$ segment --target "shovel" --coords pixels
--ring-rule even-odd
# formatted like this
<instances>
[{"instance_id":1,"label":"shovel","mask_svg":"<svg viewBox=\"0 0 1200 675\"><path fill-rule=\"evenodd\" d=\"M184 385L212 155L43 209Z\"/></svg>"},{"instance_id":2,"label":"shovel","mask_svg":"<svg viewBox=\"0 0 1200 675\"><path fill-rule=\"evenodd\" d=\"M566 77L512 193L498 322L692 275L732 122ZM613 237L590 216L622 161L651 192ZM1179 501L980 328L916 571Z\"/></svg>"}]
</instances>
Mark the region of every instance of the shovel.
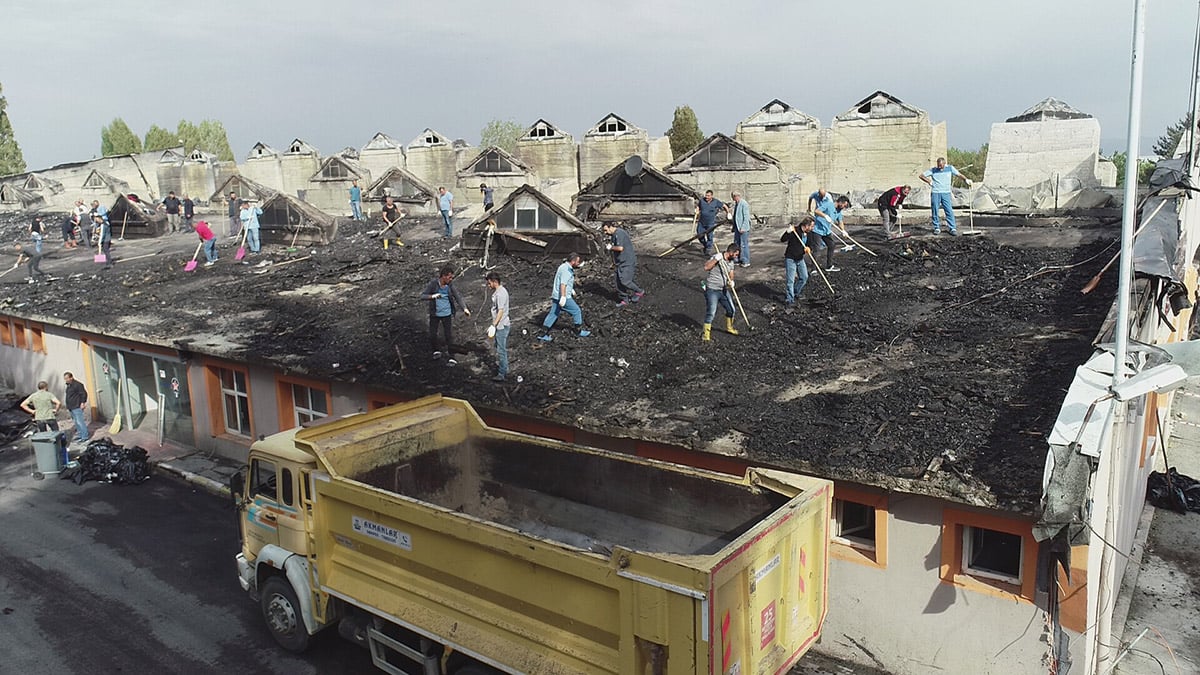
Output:
<instances>
[{"instance_id":1,"label":"shovel","mask_svg":"<svg viewBox=\"0 0 1200 675\"><path fill-rule=\"evenodd\" d=\"M94 257L94 263L107 263L107 256L102 252L103 236L103 231L97 242L97 253Z\"/></svg>"},{"instance_id":2,"label":"shovel","mask_svg":"<svg viewBox=\"0 0 1200 675\"><path fill-rule=\"evenodd\" d=\"M190 272L195 270L197 266L197 259L203 245L203 241L197 245L196 249L192 258L185 266L185 271Z\"/></svg>"},{"instance_id":3,"label":"shovel","mask_svg":"<svg viewBox=\"0 0 1200 675\"><path fill-rule=\"evenodd\" d=\"M973 223L973 218L975 197L977 194L977 189L968 192L970 201L969 206L969 231L962 233L966 236L979 236L984 234L984 232L975 229Z\"/></svg>"},{"instance_id":4,"label":"shovel","mask_svg":"<svg viewBox=\"0 0 1200 675\"><path fill-rule=\"evenodd\" d=\"M248 227L243 227L241 241L238 249L235 255L235 261L241 261L246 255L245 243L247 235Z\"/></svg>"}]
</instances>

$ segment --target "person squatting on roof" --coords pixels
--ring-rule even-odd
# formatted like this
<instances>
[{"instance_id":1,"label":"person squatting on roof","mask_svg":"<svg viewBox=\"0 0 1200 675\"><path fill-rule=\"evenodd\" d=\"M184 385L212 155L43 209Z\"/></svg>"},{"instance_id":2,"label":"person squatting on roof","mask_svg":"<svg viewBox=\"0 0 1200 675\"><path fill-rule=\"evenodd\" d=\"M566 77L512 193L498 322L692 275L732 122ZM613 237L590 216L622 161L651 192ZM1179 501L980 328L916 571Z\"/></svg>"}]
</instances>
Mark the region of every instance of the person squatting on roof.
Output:
<instances>
[{"instance_id":1,"label":"person squatting on roof","mask_svg":"<svg viewBox=\"0 0 1200 675\"><path fill-rule=\"evenodd\" d=\"M558 268L554 280L551 297L551 305L538 338L541 342L550 342L554 338L549 334L561 312L565 311L571 316L574 328L579 337L588 337L592 332L584 328L582 311L574 298L575 293L574 288L576 271L583 266L582 255L573 251Z\"/></svg>"},{"instance_id":2,"label":"person squatting on roof","mask_svg":"<svg viewBox=\"0 0 1200 675\"><path fill-rule=\"evenodd\" d=\"M785 305L791 308L802 292L807 282L809 274L804 257L812 251L808 245L808 238L814 227L814 219L810 216L806 215L801 218L799 222L790 226L781 234L780 241L786 243L786 248L784 256L785 268Z\"/></svg>"},{"instance_id":3,"label":"person squatting on roof","mask_svg":"<svg viewBox=\"0 0 1200 675\"><path fill-rule=\"evenodd\" d=\"M619 298L617 306L623 307L641 300L645 293L636 283L634 279L636 271L636 255L630 235L626 230L613 223L604 223L602 227L604 234L609 238L604 247L612 254L615 270L615 283Z\"/></svg>"},{"instance_id":4,"label":"person squatting on roof","mask_svg":"<svg viewBox=\"0 0 1200 675\"><path fill-rule=\"evenodd\" d=\"M706 311L703 326L702 341L711 341L711 325L715 318L718 302L724 310L726 317L726 332L735 336L739 333L733 326L735 311L731 297L734 286L732 261L736 259L740 250L737 244L731 242L723 253L716 253L703 265L707 275L702 286L706 300Z\"/></svg>"},{"instance_id":5,"label":"person squatting on roof","mask_svg":"<svg viewBox=\"0 0 1200 675\"><path fill-rule=\"evenodd\" d=\"M438 342L437 335L438 327L442 329L445 341L446 364L451 366L457 364L452 352L453 337L452 318L460 308L465 316L470 316L470 311L453 285L455 274L454 268L448 265L442 267L435 278L431 279L420 296L428 301L429 313L429 335L432 354L435 359L440 358L443 353Z\"/></svg>"},{"instance_id":6,"label":"person squatting on roof","mask_svg":"<svg viewBox=\"0 0 1200 675\"><path fill-rule=\"evenodd\" d=\"M491 321L487 330L487 337L494 340L498 364L497 374L491 379L497 382L505 381L509 368L507 346L507 340L511 329L509 293L503 285L501 276L497 272L491 271L485 277L488 290L492 290L492 298L490 314Z\"/></svg>"},{"instance_id":7,"label":"person squatting on roof","mask_svg":"<svg viewBox=\"0 0 1200 675\"><path fill-rule=\"evenodd\" d=\"M911 193L911 187L907 185L893 187L880 195L876 202L886 237L890 239L897 235L892 226L892 222L898 222L899 215L898 211L902 206L904 200Z\"/></svg>"}]
</instances>

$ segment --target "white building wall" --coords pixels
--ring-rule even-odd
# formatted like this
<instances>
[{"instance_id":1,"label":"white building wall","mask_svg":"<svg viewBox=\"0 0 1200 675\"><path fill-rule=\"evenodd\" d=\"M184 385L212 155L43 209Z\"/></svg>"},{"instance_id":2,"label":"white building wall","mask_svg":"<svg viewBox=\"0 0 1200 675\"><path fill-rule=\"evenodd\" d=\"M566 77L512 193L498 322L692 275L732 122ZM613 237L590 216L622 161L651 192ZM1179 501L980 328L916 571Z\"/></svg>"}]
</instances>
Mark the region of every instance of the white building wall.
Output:
<instances>
[{"instance_id":1,"label":"white building wall","mask_svg":"<svg viewBox=\"0 0 1200 675\"><path fill-rule=\"evenodd\" d=\"M600 133L585 135L579 149L579 178L581 185L587 185L632 155L638 155L645 159L649 153L649 141L645 130L637 129L618 134Z\"/></svg>"},{"instance_id":2,"label":"white building wall","mask_svg":"<svg viewBox=\"0 0 1200 675\"><path fill-rule=\"evenodd\" d=\"M564 136L555 138L533 139L524 137L517 142L514 154L520 161L533 169L539 181L531 184L550 199L565 208L569 208L573 195L579 191L578 155L577 147L572 137ZM498 193L495 197L495 203L499 204L501 199Z\"/></svg>"},{"instance_id":3,"label":"white building wall","mask_svg":"<svg viewBox=\"0 0 1200 675\"><path fill-rule=\"evenodd\" d=\"M1100 124L1095 118L1065 120L1051 120L1034 122L996 123L991 126L984 184L1000 187L1029 187L1048 180L1076 179L1085 187L1098 187L1103 183L1098 175L1098 163L1100 147Z\"/></svg>"}]
</instances>

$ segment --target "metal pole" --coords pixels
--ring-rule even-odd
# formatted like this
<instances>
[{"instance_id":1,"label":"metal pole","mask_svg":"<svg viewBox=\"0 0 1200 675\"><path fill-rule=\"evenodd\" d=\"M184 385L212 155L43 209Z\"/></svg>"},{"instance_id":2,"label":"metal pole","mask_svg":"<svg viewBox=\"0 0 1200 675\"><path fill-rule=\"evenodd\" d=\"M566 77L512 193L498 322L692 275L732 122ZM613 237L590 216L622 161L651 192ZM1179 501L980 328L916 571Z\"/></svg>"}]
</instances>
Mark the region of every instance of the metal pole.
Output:
<instances>
[{"instance_id":1,"label":"metal pole","mask_svg":"<svg viewBox=\"0 0 1200 675\"><path fill-rule=\"evenodd\" d=\"M1131 65L1131 77L1119 274L1115 334L1116 349L1112 386L1118 386L1126 377L1125 359L1127 354L1129 335L1128 322L1132 281L1132 255L1134 226L1136 221L1138 160L1144 54L1146 0L1135 0ZM1109 450L1104 531L1107 545L1103 545L1099 570L1095 633L1092 645L1094 659L1090 673L1102 672L1113 656L1115 643L1112 621L1119 581L1116 577L1115 555L1110 547L1116 546L1116 518L1123 510L1120 505L1122 479L1125 473L1121 460L1126 458L1122 447L1129 436L1122 430L1126 420L1125 404L1117 404L1114 409L1111 437L1113 441Z\"/></svg>"}]
</instances>

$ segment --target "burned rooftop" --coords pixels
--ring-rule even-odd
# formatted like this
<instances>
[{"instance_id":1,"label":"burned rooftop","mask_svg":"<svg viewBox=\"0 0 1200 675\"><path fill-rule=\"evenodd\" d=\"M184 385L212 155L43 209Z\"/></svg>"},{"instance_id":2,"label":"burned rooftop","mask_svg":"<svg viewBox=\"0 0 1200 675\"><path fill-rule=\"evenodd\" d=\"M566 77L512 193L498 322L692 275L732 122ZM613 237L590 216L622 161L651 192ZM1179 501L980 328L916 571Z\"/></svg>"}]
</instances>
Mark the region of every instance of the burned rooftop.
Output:
<instances>
[{"instance_id":1,"label":"burned rooftop","mask_svg":"<svg viewBox=\"0 0 1200 675\"><path fill-rule=\"evenodd\" d=\"M839 272L826 274L834 292L814 273L794 310L783 307L780 226L757 226L751 237L755 266L738 270L738 292L749 320L735 337L715 329L712 343L701 343L703 256L694 245L660 258L672 241L686 237L691 224L630 226L639 255L638 281L648 292L640 304L616 309L611 264L603 254L589 259L579 275L580 304L594 336L580 339L560 329L549 345L535 340L560 256L493 254L488 265L502 275L512 297L511 377L507 383L490 383L493 361L484 338L488 307L480 261L422 224L402 227L405 246L384 248L373 235L381 224L342 222L328 245L269 244L245 266L234 262L234 244L223 243L217 266L184 272L196 244L193 235L174 235L112 242L116 265L103 271L87 250L51 249L41 265L55 280L26 284L21 267L0 276L0 309L15 316L196 354L274 366L284 372L358 383L408 396L436 392L593 431L673 444L775 467L1032 514L1039 499L1049 433L1076 367L1092 353L1113 298L1115 270L1093 294L1079 292L1115 251L1117 224L1095 218L1024 219L995 217L978 237L919 236L884 242L876 225L850 225L850 233L870 249L838 253ZM439 267L447 263L460 270L456 282L473 315L454 319L458 367L430 358L426 302L417 296ZM0 226L5 241L24 240L26 219L10 217Z\"/></svg>"}]
</instances>

